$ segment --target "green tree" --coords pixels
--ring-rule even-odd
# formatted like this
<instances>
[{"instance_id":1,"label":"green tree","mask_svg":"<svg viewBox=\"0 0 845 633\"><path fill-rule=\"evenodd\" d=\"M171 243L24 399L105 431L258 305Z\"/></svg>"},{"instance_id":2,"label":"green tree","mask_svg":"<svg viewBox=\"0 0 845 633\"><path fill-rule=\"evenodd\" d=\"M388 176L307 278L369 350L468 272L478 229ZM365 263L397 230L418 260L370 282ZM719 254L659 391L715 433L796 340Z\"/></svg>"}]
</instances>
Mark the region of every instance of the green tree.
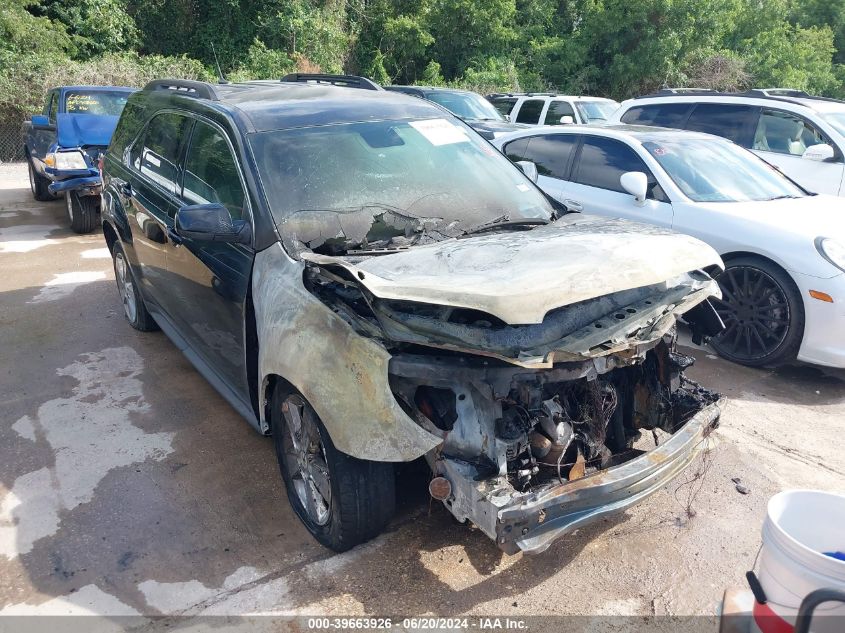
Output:
<instances>
[{"instance_id":1,"label":"green tree","mask_svg":"<svg viewBox=\"0 0 845 633\"><path fill-rule=\"evenodd\" d=\"M87 58L108 52L134 50L138 42L138 32L134 20L127 12L127 0L42 0L42 2L32 5L30 10L65 26L69 35L73 38L77 49L77 56Z\"/></svg>"}]
</instances>

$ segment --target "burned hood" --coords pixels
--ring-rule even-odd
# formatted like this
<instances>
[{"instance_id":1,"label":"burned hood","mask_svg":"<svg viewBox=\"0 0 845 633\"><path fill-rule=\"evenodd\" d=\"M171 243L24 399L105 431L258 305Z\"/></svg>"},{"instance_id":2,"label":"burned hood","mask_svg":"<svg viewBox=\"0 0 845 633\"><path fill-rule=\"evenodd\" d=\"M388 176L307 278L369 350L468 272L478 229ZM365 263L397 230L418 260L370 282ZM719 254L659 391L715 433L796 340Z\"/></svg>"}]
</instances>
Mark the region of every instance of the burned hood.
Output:
<instances>
[{"instance_id":1,"label":"burned hood","mask_svg":"<svg viewBox=\"0 0 845 633\"><path fill-rule=\"evenodd\" d=\"M365 258L323 255L307 251L300 254L303 260L322 265L337 265L346 269L376 298L452 306L477 310L490 314L509 324L540 324L550 310L626 290L657 284L691 271L721 265L721 259L711 247L694 238L659 228L622 220L570 214L551 224L528 231L513 231L446 240L393 253Z\"/></svg>"}]
</instances>

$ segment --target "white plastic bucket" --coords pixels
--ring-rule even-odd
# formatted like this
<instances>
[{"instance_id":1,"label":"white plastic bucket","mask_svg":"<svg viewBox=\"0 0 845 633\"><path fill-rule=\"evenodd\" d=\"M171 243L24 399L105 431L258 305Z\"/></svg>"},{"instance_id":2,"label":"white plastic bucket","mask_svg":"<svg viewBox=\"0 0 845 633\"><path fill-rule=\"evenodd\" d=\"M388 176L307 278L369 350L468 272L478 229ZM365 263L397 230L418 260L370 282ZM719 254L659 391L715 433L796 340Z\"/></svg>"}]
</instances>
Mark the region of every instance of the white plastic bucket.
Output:
<instances>
[{"instance_id":1,"label":"white plastic bucket","mask_svg":"<svg viewBox=\"0 0 845 633\"><path fill-rule=\"evenodd\" d=\"M845 591L845 562L825 555L824 552L845 552L845 495L811 490L789 490L777 494L769 500L766 517L762 530L762 545L758 577L767 597L769 606L789 623L794 624L798 608L805 595L816 589L827 588ZM811 630L815 633L842 633L842 624L845 620L845 603L824 603L813 612L823 618L814 621ZM834 625L830 618L823 617L836 615L835 629L825 624Z\"/></svg>"}]
</instances>

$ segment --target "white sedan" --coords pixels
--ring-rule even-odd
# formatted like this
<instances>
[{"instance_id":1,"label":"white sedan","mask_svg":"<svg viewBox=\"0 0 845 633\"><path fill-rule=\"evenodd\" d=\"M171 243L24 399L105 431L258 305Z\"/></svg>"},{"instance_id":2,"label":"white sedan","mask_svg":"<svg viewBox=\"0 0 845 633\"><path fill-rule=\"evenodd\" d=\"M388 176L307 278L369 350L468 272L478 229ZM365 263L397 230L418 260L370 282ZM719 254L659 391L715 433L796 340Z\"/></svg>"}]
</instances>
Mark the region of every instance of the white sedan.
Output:
<instances>
[{"instance_id":1,"label":"white sedan","mask_svg":"<svg viewBox=\"0 0 845 633\"><path fill-rule=\"evenodd\" d=\"M794 360L845 368L845 218L840 197L809 194L759 157L727 140L704 134L657 128L621 125L598 127L575 126L535 128L505 135L492 142L537 181L539 187L572 210L612 217L621 217L671 228L706 241L720 253L727 267L719 279L724 298L713 302L726 327L711 343L723 357L751 366L773 365Z\"/></svg>"}]
</instances>

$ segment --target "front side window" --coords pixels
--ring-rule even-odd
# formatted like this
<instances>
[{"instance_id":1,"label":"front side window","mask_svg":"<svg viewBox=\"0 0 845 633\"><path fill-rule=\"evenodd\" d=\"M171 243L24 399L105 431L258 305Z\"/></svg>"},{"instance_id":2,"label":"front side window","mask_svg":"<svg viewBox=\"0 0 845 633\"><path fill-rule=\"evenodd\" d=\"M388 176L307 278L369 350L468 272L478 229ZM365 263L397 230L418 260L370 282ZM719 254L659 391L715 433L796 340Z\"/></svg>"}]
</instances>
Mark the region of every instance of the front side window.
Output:
<instances>
[{"instance_id":1,"label":"front side window","mask_svg":"<svg viewBox=\"0 0 845 633\"><path fill-rule=\"evenodd\" d=\"M523 160L524 155L530 141L530 137L523 137L510 142L503 146L503 152L510 160L515 162Z\"/></svg>"},{"instance_id":2,"label":"front side window","mask_svg":"<svg viewBox=\"0 0 845 633\"><path fill-rule=\"evenodd\" d=\"M562 123L561 118L567 115L573 119L570 123L575 123L575 113L568 101L556 100L551 102L550 102L545 119L545 125L561 125Z\"/></svg>"},{"instance_id":3,"label":"front side window","mask_svg":"<svg viewBox=\"0 0 845 633\"><path fill-rule=\"evenodd\" d=\"M754 139L753 150L769 151L797 156L801 156L807 148L813 145L824 143L831 144L816 128L799 116L785 111L772 109L764 108L759 119Z\"/></svg>"},{"instance_id":4,"label":"front side window","mask_svg":"<svg viewBox=\"0 0 845 633\"><path fill-rule=\"evenodd\" d=\"M377 243L384 248L423 244L457 236L484 223L526 218L548 220L554 212L550 202L503 154L459 122L442 119L372 121L254 133L248 136L266 198L287 247L293 251L304 247L334 255Z\"/></svg>"},{"instance_id":5,"label":"front side window","mask_svg":"<svg viewBox=\"0 0 845 633\"><path fill-rule=\"evenodd\" d=\"M518 112L516 122L518 123L535 124L539 123L540 116L546 101L538 99L529 99L524 101L523 101Z\"/></svg>"},{"instance_id":6,"label":"front side window","mask_svg":"<svg viewBox=\"0 0 845 633\"><path fill-rule=\"evenodd\" d=\"M203 122L197 122L193 132L185 162L182 197L188 205L219 203L225 206L234 220L243 219L245 195L235 159L224 136L215 128Z\"/></svg>"},{"instance_id":7,"label":"front side window","mask_svg":"<svg viewBox=\"0 0 845 633\"><path fill-rule=\"evenodd\" d=\"M77 90L65 92L65 112L72 114L82 114L116 116L120 116L129 96L128 92L108 91L92 91Z\"/></svg>"},{"instance_id":8,"label":"front side window","mask_svg":"<svg viewBox=\"0 0 845 633\"><path fill-rule=\"evenodd\" d=\"M595 137L586 137L583 144L573 175L573 181L585 185L627 194L620 184L620 177L627 172L643 172L648 176L650 184L648 198L665 201L665 196L647 166L634 150L625 144L614 139Z\"/></svg>"},{"instance_id":9,"label":"front side window","mask_svg":"<svg viewBox=\"0 0 845 633\"><path fill-rule=\"evenodd\" d=\"M620 118L622 123L634 125L642 125L673 128L681 128L685 122L690 111L693 107L693 103L666 103L664 104L654 104L632 107Z\"/></svg>"},{"instance_id":10,"label":"front side window","mask_svg":"<svg viewBox=\"0 0 845 633\"><path fill-rule=\"evenodd\" d=\"M190 127L191 119L175 113L164 113L155 116L149 123L144 134L137 140L130 153L130 163L132 167L174 196L178 191L178 171L177 167L179 152L186 134Z\"/></svg>"},{"instance_id":11,"label":"front side window","mask_svg":"<svg viewBox=\"0 0 845 633\"><path fill-rule=\"evenodd\" d=\"M614 101L600 101L579 99L575 101L575 105L580 115L583 122L588 123L607 121L614 113L618 108L620 104Z\"/></svg>"},{"instance_id":12,"label":"front side window","mask_svg":"<svg viewBox=\"0 0 845 633\"><path fill-rule=\"evenodd\" d=\"M805 196L805 192L785 177L776 169L751 152L736 145L716 139L703 139L699 138L680 141L661 140L643 142L644 146L687 197L696 202L735 202L756 201Z\"/></svg>"},{"instance_id":13,"label":"front side window","mask_svg":"<svg viewBox=\"0 0 845 633\"><path fill-rule=\"evenodd\" d=\"M699 132L712 134L726 138L746 147L750 146L755 115L755 108L751 106L729 104L707 103L699 103L695 108L687 121L685 129Z\"/></svg>"},{"instance_id":14,"label":"front side window","mask_svg":"<svg viewBox=\"0 0 845 633\"><path fill-rule=\"evenodd\" d=\"M566 179L569 162L573 149L577 146L578 138L575 134L549 134L545 135L530 137L530 142L524 154L524 160L535 162L539 175L560 179Z\"/></svg>"}]
</instances>

